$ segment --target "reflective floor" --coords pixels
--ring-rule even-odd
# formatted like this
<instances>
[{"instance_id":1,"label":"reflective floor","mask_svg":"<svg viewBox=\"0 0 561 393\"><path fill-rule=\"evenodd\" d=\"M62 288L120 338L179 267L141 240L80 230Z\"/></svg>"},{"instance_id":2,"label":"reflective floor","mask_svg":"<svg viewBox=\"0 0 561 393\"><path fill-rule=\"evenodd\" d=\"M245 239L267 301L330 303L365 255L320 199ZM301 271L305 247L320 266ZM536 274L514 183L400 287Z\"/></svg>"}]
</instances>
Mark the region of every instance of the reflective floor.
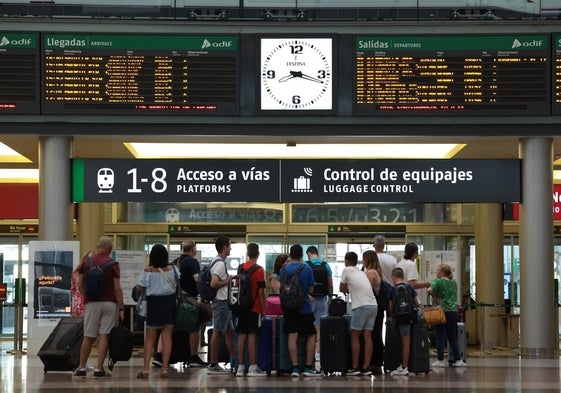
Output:
<instances>
[{"instance_id":1,"label":"reflective floor","mask_svg":"<svg viewBox=\"0 0 561 393\"><path fill-rule=\"evenodd\" d=\"M403 390L421 392L442 392L451 391L459 393L480 391L489 392L561 392L560 359L527 359L516 356L496 356L492 355L480 356L474 352L468 359L468 367L463 369L457 368L447 368L435 369L428 374L394 377L387 375L368 377L349 377L335 376L315 378L280 376L272 375L268 377L238 378L228 375L207 375L206 369L184 368L176 366L168 379L161 379L158 369L152 369L149 379L137 379L136 374L140 370L142 361L140 353L136 353L130 361L117 363L111 378L94 380L90 372L85 380L77 380L71 376L71 372L50 372L45 374L40 359L33 355L15 355L8 353L12 348L11 343L0 342L1 353L0 362L1 393L26 392L94 392L98 393L135 392L183 392L187 389L191 391L224 393L241 391L262 392L297 392L310 391L326 393L333 392L365 392L373 390L380 392L403 392Z\"/></svg>"}]
</instances>

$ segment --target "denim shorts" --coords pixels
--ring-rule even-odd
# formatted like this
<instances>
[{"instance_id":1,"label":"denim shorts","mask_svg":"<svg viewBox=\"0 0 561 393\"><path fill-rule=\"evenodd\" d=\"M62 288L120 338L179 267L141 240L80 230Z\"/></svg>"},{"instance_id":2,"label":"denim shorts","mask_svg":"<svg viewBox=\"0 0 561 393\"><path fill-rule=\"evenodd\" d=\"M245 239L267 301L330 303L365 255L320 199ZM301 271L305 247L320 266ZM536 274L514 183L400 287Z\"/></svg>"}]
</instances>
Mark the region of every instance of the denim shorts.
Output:
<instances>
[{"instance_id":1,"label":"denim shorts","mask_svg":"<svg viewBox=\"0 0 561 393\"><path fill-rule=\"evenodd\" d=\"M214 299L211 304L213 311L213 327L215 330L224 334L228 331L233 331L234 329L232 318L232 314L229 308L229 304L228 300L220 300Z\"/></svg>"},{"instance_id":2,"label":"denim shorts","mask_svg":"<svg viewBox=\"0 0 561 393\"><path fill-rule=\"evenodd\" d=\"M352 310L352 315L350 327L351 330L356 330L360 331L365 330L373 330L374 325L377 313L377 305L364 305L366 306L361 306Z\"/></svg>"}]
</instances>

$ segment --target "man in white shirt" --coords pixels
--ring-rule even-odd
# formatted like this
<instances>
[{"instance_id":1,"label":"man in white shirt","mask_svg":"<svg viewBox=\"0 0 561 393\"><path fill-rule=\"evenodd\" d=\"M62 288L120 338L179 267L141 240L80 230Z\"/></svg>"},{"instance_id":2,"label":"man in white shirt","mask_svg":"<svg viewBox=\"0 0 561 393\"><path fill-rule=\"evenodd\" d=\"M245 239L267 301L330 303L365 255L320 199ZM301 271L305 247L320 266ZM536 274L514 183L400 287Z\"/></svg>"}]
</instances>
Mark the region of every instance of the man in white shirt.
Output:
<instances>
[{"instance_id":1,"label":"man in white shirt","mask_svg":"<svg viewBox=\"0 0 561 393\"><path fill-rule=\"evenodd\" d=\"M404 252L404 258L395 266L402 269L404 273L404 277L405 281L415 289L430 288L430 282L426 281L427 282L420 281L420 278L415 261L418 256L418 245L414 242L410 242L406 244Z\"/></svg>"},{"instance_id":2,"label":"man in white shirt","mask_svg":"<svg viewBox=\"0 0 561 393\"><path fill-rule=\"evenodd\" d=\"M374 238L373 245L378 257L379 262L382 270L382 276L383 280L393 285L392 278L392 271L396 266L396 259L392 255L385 253L385 239L383 235L376 235Z\"/></svg>"}]
</instances>

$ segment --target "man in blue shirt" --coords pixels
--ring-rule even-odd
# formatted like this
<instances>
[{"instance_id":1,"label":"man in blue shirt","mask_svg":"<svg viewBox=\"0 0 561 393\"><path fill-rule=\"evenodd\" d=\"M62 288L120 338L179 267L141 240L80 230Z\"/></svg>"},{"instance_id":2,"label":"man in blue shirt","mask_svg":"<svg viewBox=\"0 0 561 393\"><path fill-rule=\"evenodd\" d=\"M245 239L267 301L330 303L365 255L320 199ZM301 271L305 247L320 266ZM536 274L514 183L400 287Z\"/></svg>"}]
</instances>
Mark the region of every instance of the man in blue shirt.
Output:
<instances>
[{"instance_id":1,"label":"man in blue shirt","mask_svg":"<svg viewBox=\"0 0 561 393\"><path fill-rule=\"evenodd\" d=\"M297 344L298 336L302 335L307 337L306 346L306 363L302 375L312 377L322 375L314 367L315 358L314 360L316 337L316 330L314 324L314 315L312 307L312 294L314 286L314 278L312 270L308 265L302 263L303 255L303 247L299 244L295 244L290 247L289 262L280 272L280 279L282 284L288 275L294 274L299 267L303 265L303 269L298 274L299 283L303 290L310 294L306 298L306 303L296 310L284 310L284 316L285 330L288 335L288 348L290 357L293 367L291 376L298 377L302 374L299 366L297 352Z\"/></svg>"}]
</instances>

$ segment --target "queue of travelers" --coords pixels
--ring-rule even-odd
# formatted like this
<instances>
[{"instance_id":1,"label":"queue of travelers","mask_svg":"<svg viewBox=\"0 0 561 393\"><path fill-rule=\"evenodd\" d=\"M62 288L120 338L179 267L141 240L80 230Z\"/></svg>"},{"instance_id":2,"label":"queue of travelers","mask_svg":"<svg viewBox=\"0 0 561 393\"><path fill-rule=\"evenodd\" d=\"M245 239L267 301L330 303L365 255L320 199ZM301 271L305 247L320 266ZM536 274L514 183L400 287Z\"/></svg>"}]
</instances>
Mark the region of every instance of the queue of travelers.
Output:
<instances>
[{"instance_id":1,"label":"queue of travelers","mask_svg":"<svg viewBox=\"0 0 561 393\"><path fill-rule=\"evenodd\" d=\"M216 255L211 263L209 284L216 296L209 302L212 309L212 334L210 338L206 362L198 354L207 323L199 323L188 333L189 354L183 365L190 367L206 367L207 374L232 374L238 377L265 377L268 373L257 366L257 340L266 311L266 296L280 296L283 307L283 329L287 337L288 356L292 367L289 374L293 377L313 377L322 376L318 361L321 351L319 344L320 325L322 318L328 315L328 306L333 292L333 272L329 264L320 257L316 246L306 248L306 259L301 244L292 244L288 254L277 254L270 275L258 263L260 252L257 243L248 243L246 250L247 260L239 265L237 273L248 274L248 285L252 298L250 306L234 314L230 306L229 287L234 276L229 273L226 261L232 249L230 238L220 235L215 241ZM436 277L432 282L420 281L415 261L420 248L413 241L405 245L403 258L399 263L387 252L384 236L376 235L373 242L374 250L367 250L362 255L362 270L358 266L360 261L356 252L347 252L338 290L350 296L352 313L349 317L350 345L350 364L345 374L349 376L380 374L384 373L384 340L382 336L384 321L395 324L395 306L392 302L396 286L405 283L418 307L417 289L428 288L428 292L445 310L447 323L435 326L438 359L431 366L443 368L445 342L450 341L455 367L465 367L466 363L460 358L456 330L458 314L456 301L457 285L449 265L444 264L437 266ZM151 365L161 368L160 374L163 379L169 376L178 290L194 302L202 302L198 285L201 268L194 241L187 240L182 243L182 254L170 264L167 247L156 243L150 251L148 264L144 269L135 288L137 294L144 292L147 306L143 365L136 378L149 378ZM84 256L73 276L74 309L85 316L85 326L79 366L73 375L84 379L87 372L86 365L94 341L99 335L98 360L93 375L97 378L109 377L110 373L103 368L108 346L108 336L117 319L123 320L124 310L119 264L111 260L112 239L103 235L99 241L97 250ZM107 285L100 299L89 299L83 286L90 260L102 265L112 261L105 278ZM291 275L296 275L298 283L304 293L302 302L290 307L282 294ZM400 323L399 330L402 337L402 362L392 375L401 376L408 375L409 327ZM304 336L305 355L303 362L298 355L299 336ZM227 363L220 354L226 350L228 359Z\"/></svg>"}]
</instances>

